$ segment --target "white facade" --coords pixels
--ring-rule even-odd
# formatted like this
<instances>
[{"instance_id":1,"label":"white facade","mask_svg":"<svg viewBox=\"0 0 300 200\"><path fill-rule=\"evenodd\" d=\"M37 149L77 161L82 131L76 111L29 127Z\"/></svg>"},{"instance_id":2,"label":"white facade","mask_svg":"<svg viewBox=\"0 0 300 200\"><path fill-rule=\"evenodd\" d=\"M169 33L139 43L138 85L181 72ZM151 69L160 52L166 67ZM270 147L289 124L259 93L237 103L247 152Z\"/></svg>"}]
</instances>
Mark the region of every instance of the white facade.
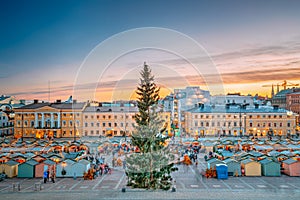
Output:
<instances>
[{"instance_id":1,"label":"white facade","mask_svg":"<svg viewBox=\"0 0 300 200\"><path fill-rule=\"evenodd\" d=\"M254 101L252 96L245 96L238 94L234 94L230 95L219 95L211 96L211 105L217 105L234 104L249 104L249 106L253 106L254 105Z\"/></svg>"},{"instance_id":2,"label":"white facade","mask_svg":"<svg viewBox=\"0 0 300 200\"><path fill-rule=\"evenodd\" d=\"M5 112L1 111L0 112L0 137L6 136L8 135L12 135L14 132L14 125L13 120L10 120Z\"/></svg>"}]
</instances>

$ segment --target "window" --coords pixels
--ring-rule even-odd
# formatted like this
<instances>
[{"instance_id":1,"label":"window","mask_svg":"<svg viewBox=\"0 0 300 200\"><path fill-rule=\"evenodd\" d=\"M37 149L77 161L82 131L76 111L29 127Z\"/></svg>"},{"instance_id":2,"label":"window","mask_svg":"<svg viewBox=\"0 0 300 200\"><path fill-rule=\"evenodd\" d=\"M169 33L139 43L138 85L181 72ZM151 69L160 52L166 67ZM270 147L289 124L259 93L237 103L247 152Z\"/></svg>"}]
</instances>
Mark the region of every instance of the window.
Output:
<instances>
[{"instance_id":1,"label":"window","mask_svg":"<svg viewBox=\"0 0 300 200\"><path fill-rule=\"evenodd\" d=\"M64 127L66 126L66 122L65 119L62 123Z\"/></svg>"},{"instance_id":2,"label":"window","mask_svg":"<svg viewBox=\"0 0 300 200\"><path fill-rule=\"evenodd\" d=\"M203 117L203 115L200 115L201 120Z\"/></svg>"},{"instance_id":3,"label":"window","mask_svg":"<svg viewBox=\"0 0 300 200\"><path fill-rule=\"evenodd\" d=\"M195 119L199 118L198 117L198 115L195 115Z\"/></svg>"},{"instance_id":4,"label":"window","mask_svg":"<svg viewBox=\"0 0 300 200\"><path fill-rule=\"evenodd\" d=\"M238 126L237 125L237 122L234 122L234 127Z\"/></svg>"},{"instance_id":5,"label":"window","mask_svg":"<svg viewBox=\"0 0 300 200\"><path fill-rule=\"evenodd\" d=\"M28 123L25 119L24 124L24 126L27 127L28 125Z\"/></svg>"},{"instance_id":6,"label":"window","mask_svg":"<svg viewBox=\"0 0 300 200\"><path fill-rule=\"evenodd\" d=\"M271 123L268 123L268 127L271 127Z\"/></svg>"},{"instance_id":7,"label":"window","mask_svg":"<svg viewBox=\"0 0 300 200\"><path fill-rule=\"evenodd\" d=\"M70 120L69 122L69 126L72 127L73 125L73 121Z\"/></svg>"},{"instance_id":8,"label":"window","mask_svg":"<svg viewBox=\"0 0 300 200\"><path fill-rule=\"evenodd\" d=\"M277 125L278 124L274 123L274 127L277 127Z\"/></svg>"},{"instance_id":9,"label":"window","mask_svg":"<svg viewBox=\"0 0 300 200\"><path fill-rule=\"evenodd\" d=\"M97 129L96 134L99 135L99 130L98 131Z\"/></svg>"},{"instance_id":10,"label":"window","mask_svg":"<svg viewBox=\"0 0 300 200\"><path fill-rule=\"evenodd\" d=\"M282 115L279 115L279 118L282 118Z\"/></svg>"},{"instance_id":11,"label":"window","mask_svg":"<svg viewBox=\"0 0 300 200\"><path fill-rule=\"evenodd\" d=\"M257 115L257 118L260 118L260 115Z\"/></svg>"},{"instance_id":12,"label":"window","mask_svg":"<svg viewBox=\"0 0 300 200\"><path fill-rule=\"evenodd\" d=\"M117 119L117 115L116 116L115 114L114 119Z\"/></svg>"},{"instance_id":13,"label":"window","mask_svg":"<svg viewBox=\"0 0 300 200\"><path fill-rule=\"evenodd\" d=\"M97 119L101 118L99 117L101 116L97 115Z\"/></svg>"},{"instance_id":14,"label":"window","mask_svg":"<svg viewBox=\"0 0 300 200\"><path fill-rule=\"evenodd\" d=\"M257 127L260 127L260 123L257 123Z\"/></svg>"},{"instance_id":15,"label":"window","mask_svg":"<svg viewBox=\"0 0 300 200\"><path fill-rule=\"evenodd\" d=\"M92 121L91 126L92 127L94 127L94 123Z\"/></svg>"},{"instance_id":16,"label":"window","mask_svg":"<svg viewBox=\"0 0 300 200\"><path fill-rule=\"evenodd\" d=\"M218 120L217 124L218 128L220 126L220 122Z\"/></svg>"},{"instance_id":17,"label":"window","mask_svg":"<svg viewBox=\"0 0 300 200\"><path fill-rule=\"evenodd\" d=\"M34 127L34 121L31 121L31 127Z\"/></svg>"},{"instance_id":18,"label":"window","mask_svg":"<svg viewBox=\"0 0 300 200\"><path fill-rule=\"evenodd\" d=\"M117 131L114 131L114 135L117 135Z\"/></svg>"},{"instance_id":19,"label":"window","mask_svg":"<svg viewBox=\"0 0 300 200\"><path fill-rule=\"evenodd\" d=\"M95 118L93 117L95 116L91 115L91 119Z\"/></svg>"},{"instance_id":20,"label":"window","mask_svg":"<svg viewBox=\"0 0 300 200\"><path fill-rule=\"evenodd\" d=\"M249 124L250 127L253 127L253 125L251 121Z\"/></svg>"},{"instance_id":21,"label":"window","mask_svg":"<svg viewBox=\"0 0 300 200\"><path fill-rule=\"evenodd\" d=\"M117 127L117 123L114 123L114 127Z\"/></svg>"},{"instance_id":22,"label":"window","mask_svg":"<svg viewBox=\"0 0 300 200\"><path fill-rule=\"evenodd\" d=\"M252 115L249 115L250 120L252 117Z\"/></svg>"},{"instance_id":23,"label":"window","mask_svg":"<svg viewBox=\"0 0 300 200\"><path fill-rule=\"evenodd\" d=\"M91 129L90 134L93 135L94 133L93 129L92 131Z\"/></svg>"},{"instance_id":24,"label":"window","mask_svg":"<svg viewBox=\"0 0 300 200\"><path fill-rule=\"evenodd\" d=\"M198 123L199 122L195 121L195 127L198 127Z\"/></svg>"},{"instance_id":25,"label":"window","mask_svg":"<svg viewBox=\"0 0 300 200\"><path fill-rule=\"evenodd\" d=\"M74 134L73 133L71 129L70 131L70 135Z\"/></svg>"},{"instance_id":26,"label":"window","mask_svg":"<svg viewBox=\"0 0 300 200\"><path fill-rule=\"evenodd\" d=\"M103 119L107 118L105 117L107 116L103 115Z\"/></svg>"},{"instance_id":27,"label":"window","mask_svg":"<svg viewBox=\"0 0 300 200\"><path fill-rule=\"evenodd\" d=\"M86 127L88 127L88 123L86 121L85 126Z\"/></svg>"},{"instance_id":28,"label":"window","mask_svg":"<svg viewBox=\"0 0 300 200\"><path fill-rule=\"evenodd\" d=\"M206 122L206 127L209 127L209 122Z\"/></svg>"},{"instance_id":29,"label":"window","mask_svg":"<svg viewBox=\"0 0 300 200\"><path fill-rule=\"evenodd\" d=\"M290 127L291 125L289 121L287 124L287 127Z\"/></svg>"},{"instance_id":30,"label":"window","mask_svg":"<svg viewBox=\"0 0 300 200\"><path fill-rule=\"evenodd\" d=\"M122 123L120 123L120 125L122 128L124 124Z\"/></svg>"},{"instance_id":31,"label":"window","mask_svg":"<svg viewBox=\"0 0 300 200\"><path fill-rule=\"evenodd\" d=\"M98 127L100 127L100 123L98 121L97 126Z\"/></svg>"},{"instance_id":32,"label":"window","mask_svg":"<svg viewBox=\"0 0 300 200\"><path fill-rule=\"evenodd\" d=\"M215 126L215 122L212 122L211 126L214 127Z\"/></svg>"},{"instance_id":33,"label":"window","mask_svg":"<svg viewBox=\"0 0 300 200\"><path fill-rule=\"evenodd\" d=\"M111 127L111 123L108 123L108 126Z\"/></svg>"},{"instance_id":34,"label":"window","mask_svg":"<svg viewBox=\"0 0 300 200\"><path fill-rule=\"evenodd\" d=\"M279 126L282 127L282 123L280 123Z\"/></svg>"},{"instance_id":35,"label":"window","mask_svg":"<svg viewBox=\"0 0 300 200\"><path fill-rule=\"evenodd\" d=\"M203 121L202 123L201 121L201 127L205 126L204 125Z\"/></svg>"},{"instance_id":36,"label":"window","mask_svg":"<svg viewBox=\"0 0 300 200\"><path fill-rule=\"evenodd\" d=\"M106 125L106 123L102 123L102 126L105 127Z\"/></svg>"}]
</instances>

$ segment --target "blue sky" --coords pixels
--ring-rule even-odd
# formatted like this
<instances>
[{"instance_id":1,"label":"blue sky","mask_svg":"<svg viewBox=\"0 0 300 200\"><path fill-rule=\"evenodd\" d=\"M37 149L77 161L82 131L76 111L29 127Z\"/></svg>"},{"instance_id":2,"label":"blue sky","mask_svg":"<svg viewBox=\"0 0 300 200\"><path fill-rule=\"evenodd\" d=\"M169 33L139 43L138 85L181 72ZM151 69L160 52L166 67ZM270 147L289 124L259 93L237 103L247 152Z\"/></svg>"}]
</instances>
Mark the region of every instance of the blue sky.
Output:
<instances>
[{"instance_id":1,"label":"blue sky","mask_svg":"<svg viewBox=\"0 0 300 200\"><path fill-rule=\"evenodd\" d=\"M41 1L27 0L0 0L0 23L1 27L0 40L0 65L1 69L0 86L2 93L15 95L20 98L46 98L48 80L50 80L54 91L53 96L65 98L68 94L59 88L71 85L81 64L86 57L97 45L113 35L130 29L144 27L159 27L173 29L189 36L201 44L214 59L218 69L225 79L232 80L233 76L237 78L233 85L224 79L225 88L237 91L248 92L243 90L244 86L239 87L237 83L242 80L244 84L255 84L265 82L278 82L286 78L297 83L299 62L300 36L300 1L294 0L272 0L268 1L252 0L231 0L211 1L207 0L183 1L158 0L150 1L129 0L125 1L91 0L84 1L46 0ZM276 73L276 77L272 76L272 70L283 69L293 71L294 76L285 76L286 73ZM268 78L255 79L258 70L267 70ZM253 69L254 76L242 77L248 69ZM248 93L253 93L264 88L258 88Z\"/></svg>"}]
</instances>

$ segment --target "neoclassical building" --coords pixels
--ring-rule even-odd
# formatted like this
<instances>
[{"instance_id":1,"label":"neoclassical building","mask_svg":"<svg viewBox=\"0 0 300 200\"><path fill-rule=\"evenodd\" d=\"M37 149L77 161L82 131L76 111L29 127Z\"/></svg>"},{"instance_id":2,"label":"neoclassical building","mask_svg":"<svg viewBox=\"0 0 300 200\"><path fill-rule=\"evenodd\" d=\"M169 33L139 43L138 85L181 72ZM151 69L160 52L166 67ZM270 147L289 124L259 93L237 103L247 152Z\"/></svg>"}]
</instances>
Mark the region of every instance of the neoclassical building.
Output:
<instances>
[{"instance_id":1,"label":"neoclassical building","mask_svg":"<svg viewBox=\"0 0 300 200\"><path fill-rule=\"evenodd\" d=\"M233 136L244 135L256 135L260 136L273 135L284 135L295 134L297 114L277 107L278 106L264 106L242 107L238 105L216 106L205 106L202 104L197 107L185 112L185 127L186 133L192 136L199 135L199 136L208 135L214 136L221 135L229 135Z\"/></svg>"},{"instance_id":2,"label":"neoclassical building","mask_svg":"<svg viewBox=\"0 0 300 200\"><path fill-rule=\"evenodd\" d=\"M74 137L74 138L82 136L82 113L87 103L62 103L59 99L54 103L49 103L39 102L34 99L34 103L15 109L15 132L14 134L16 138L26 137L41 138L53 137L58 138L67 138Z\"/></svg>"},{"instance_id":3,"label":"neoclassical building","mask_svg":"<svg viewBox=\"0 0 300 200\"><path fill-rule=\"evenodd\" d=\"M138 109L135 105L127 104L115 104L100 104L97 106L88 106L84 109L83 114L83 135L86 136L105 136L103 137L110 136L108 137L115 136L131 136L134 130L135 121L134 117L137 113ZM168 135L170 132L170 112L159 112L160 116L162 117L165 122L166 129Z\"/></svg>"}]
</instances>

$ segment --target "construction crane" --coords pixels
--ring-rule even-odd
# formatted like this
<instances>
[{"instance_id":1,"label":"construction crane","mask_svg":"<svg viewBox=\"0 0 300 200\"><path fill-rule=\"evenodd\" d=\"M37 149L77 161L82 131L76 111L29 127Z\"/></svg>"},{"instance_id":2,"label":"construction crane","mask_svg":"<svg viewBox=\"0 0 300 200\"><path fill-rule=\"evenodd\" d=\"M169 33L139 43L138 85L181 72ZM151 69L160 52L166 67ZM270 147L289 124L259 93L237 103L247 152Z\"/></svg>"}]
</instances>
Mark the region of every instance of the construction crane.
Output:
<instances>
[{"instance_id":1,"label":"construction crane","mask_svg":"<svg viewBox=\"0 0 300 200\"><path fill-rule=\"evenodd\" d=\"M268 85L262 85L262 87L272 87L271 97L272 96L273 98L274 94L274 86L278 87L277 88L277 92L276 92L277 94L280 90L280 86L281 88L282 86L285 91L287 87L290 86L299 86L299 84L295 84L287 81L285 80L276 84Z\"/></svg>"}]
</instances>

